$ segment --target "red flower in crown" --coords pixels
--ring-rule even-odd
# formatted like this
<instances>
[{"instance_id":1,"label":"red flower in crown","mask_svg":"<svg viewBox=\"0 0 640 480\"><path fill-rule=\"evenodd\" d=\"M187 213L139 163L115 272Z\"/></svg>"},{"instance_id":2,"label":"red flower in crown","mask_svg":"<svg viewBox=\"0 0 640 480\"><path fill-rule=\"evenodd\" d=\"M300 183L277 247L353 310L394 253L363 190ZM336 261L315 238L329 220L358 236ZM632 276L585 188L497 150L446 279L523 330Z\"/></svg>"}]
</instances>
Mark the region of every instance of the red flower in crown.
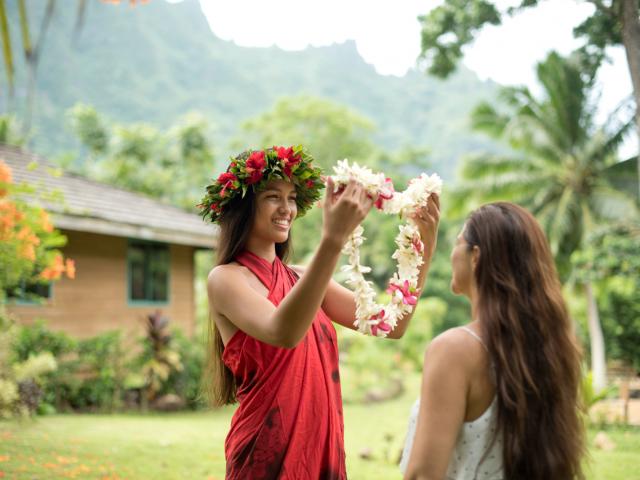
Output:
<instances>
[{"instance_id":1,"label":"red flower in crown","mask_svg":"<svg viewBox=\"0 0 640 480\"><path fill-rule=\"evenodd\" d=\"M277 154L279 159L281 159L285 160L291 158L293 155L293 147L280 147L274 146L273 149L275 150Z\"/></svg>"},{"instance_id":2,"label":"red flower in crown","mask_svg":"<svg viewBox=\"0 0 640 480\"><path fill-rule=\"evenodd\" d=\"M282 160L284 168L283 170L286 176L291 178L293 171L293 167L301 162L301 156L293 154L293 147L278 147L274 146L273 149L276 151L278 158Z\"/></svg>"},{"instance_id":3,"label":"red flower in crown","mask_svg":"<svg viewBox=\"0 0 640 480\"><path fill-rule=\"evenodd\" d=\"M220 196L223 197L226 195L226 190L234 190L235 188L234 184L238 179L234 174L229 172L224 172L218 177L217 182L224 186L220 192Z\"/></svg>"},{"instance_id":4,"label":"red flower in crown","mask_svg":"<svg viewBox=\"0 0 640 480\"><path fill-rule=\"evenodd\" d=\"M257 183L262 179L263 175L263 171L266 166L265 153L264 151L257 151L252 153L251 153L249 157L246 162L245 169L246 173L250 176L247 179L247 184L251 185Z\"/></svg>"},{"instance_id":5,"label":"red flower in crown","mask_svg":"<svg viewBox=\"0 0 640 480\"><path fill-rule=\"evenodd\" d=\"M223 185L229 182L232 182L237 180L237 178L233 173L229 172L224 172L219 175L218 180L217 178L218 183L223 184Z\"/></svg>"}]
</instances>

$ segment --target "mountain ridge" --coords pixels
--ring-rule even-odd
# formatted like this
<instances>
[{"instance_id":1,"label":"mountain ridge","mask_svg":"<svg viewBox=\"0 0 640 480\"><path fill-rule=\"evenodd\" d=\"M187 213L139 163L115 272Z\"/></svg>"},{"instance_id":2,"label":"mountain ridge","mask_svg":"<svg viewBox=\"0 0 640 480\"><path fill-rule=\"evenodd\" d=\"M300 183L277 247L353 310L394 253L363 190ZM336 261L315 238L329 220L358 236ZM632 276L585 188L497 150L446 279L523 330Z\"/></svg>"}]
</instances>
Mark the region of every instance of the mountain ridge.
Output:
<instances>
[{"instance_id":1,"label":"mountain ridge","mask_svg":"<svg viewBox=\"0 0 640 480\"><path fill-rule=\"evenodd\" d=\"M402 77L378 74L373 66L362 59L353 40L327 46L311 47L298 51L285 51L275 47L242 47L214 36L197 0L186 0L180 3L153 2L134 8L89 2L87 16L79 36L73 41L75 9L58 9L53 19L38 70L38 93L34 123L38 132L33 141L33 148L44 155L53 155L78 147L64 123L64 112L77 102L89 103L106 116L119 123L146 122L164 129L188 111L200 111L217 126L218 153L226 156L230 139L239 136L241 122L270 109L280 97L307 94L341 103L371 119L378 127L373 139L386 149L393 150L407 145L430 148L433 166L451 179L460 156L490 146L490 141L469 132L468 112L479 101L494 98L496 84L481 81L470 71L462 69L445 81L426 76L414 69ZM30 25L39 25L44 9L32 7ZM24 62L20 59L17 71L17 85L26 85ZM17 27L18 8L9 6L8 13L12 27ZM16 28L12 28L15 59L21 54ZM23 87L16 92L15 105L25 104L26 93Z\"/></svg>"}]
</instances>

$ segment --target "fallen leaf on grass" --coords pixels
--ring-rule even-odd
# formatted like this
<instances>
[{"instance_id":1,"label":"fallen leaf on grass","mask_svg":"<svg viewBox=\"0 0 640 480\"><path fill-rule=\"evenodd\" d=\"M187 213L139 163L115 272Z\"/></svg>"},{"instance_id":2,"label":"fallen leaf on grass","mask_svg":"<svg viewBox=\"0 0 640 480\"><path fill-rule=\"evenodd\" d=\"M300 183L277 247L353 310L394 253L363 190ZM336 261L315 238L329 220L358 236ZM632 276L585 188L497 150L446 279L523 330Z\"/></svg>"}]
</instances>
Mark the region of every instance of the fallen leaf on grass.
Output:
<instances>
[{"instance_id":1,"label":"fallen leaf on grass","mask_svg":"<svg viewBox=\"0 0 640 480\"><path fill-rule=\"evenodd\" d=\"M0 462L5 462L10 460L10 456L8 455L0 455Z\"/></svg>"},{"instance_id":2,"label":"fallen leaf on grass","mask_svg":"<svg viewBox=\"0 0 640 480\"><path fill-rule=\"evenodd\" d=\"M83 464L81 464L70 471L76 473L87 473L91 471L91 469L87 466Z\"/></svg>"}]
</instances>

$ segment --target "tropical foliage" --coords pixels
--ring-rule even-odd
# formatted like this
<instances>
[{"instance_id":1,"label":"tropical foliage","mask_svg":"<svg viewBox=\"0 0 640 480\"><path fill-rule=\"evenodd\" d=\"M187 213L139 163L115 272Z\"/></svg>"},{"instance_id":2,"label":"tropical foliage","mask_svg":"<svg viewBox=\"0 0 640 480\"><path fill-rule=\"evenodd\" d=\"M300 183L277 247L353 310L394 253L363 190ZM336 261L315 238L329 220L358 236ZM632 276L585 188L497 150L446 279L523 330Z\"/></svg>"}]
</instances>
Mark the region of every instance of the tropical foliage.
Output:
<instances>
[{"instance_id":1,"label":"tropical foliage","mask_svg":"<svg viewBox=\"0 0 640 480\"><path fill-rule=\"evenodd\" d=\"M509 87L501 90L501 110L487 103L480 104L472 113L472 123L475 128L503 141L510 148L502 154L480 154L466 160L461 170L462 180L456 193L457 207L475 202L509 199L526 206L537 216L549 239L562 279L568 279L571 273L570 256L582 247L586 236L603 223L629 221L638 217L638 202L632 187L629 192L620 188L620 171L635 166L636 158L620 163L617 154L618 148L633 125L633 110L626 111L626 121L618 121L621 112L616 112L602 125L596 124L593 100L594 71L584 71L578 54L566 59L553 52L537 66L537 75L543 90L542 96L536 97L526 87ZM588 320L595 385L598 390L604 387L605 353L600 323L591 281L582 281L589 307Z\"/></svg>"}]
</instances>

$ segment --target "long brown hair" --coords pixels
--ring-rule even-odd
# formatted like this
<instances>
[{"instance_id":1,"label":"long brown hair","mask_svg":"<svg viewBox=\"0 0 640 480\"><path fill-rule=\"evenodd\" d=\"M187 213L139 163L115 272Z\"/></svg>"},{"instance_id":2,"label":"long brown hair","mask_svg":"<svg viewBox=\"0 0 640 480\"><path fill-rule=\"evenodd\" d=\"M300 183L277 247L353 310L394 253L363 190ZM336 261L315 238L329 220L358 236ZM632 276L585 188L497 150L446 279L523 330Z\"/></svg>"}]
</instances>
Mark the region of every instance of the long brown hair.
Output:
<instances>
[{"instance_id":1,"label":"long brown hair","mask_svg":"<svg viewBox=\"0 0 640 480\"><path fill-rule=\"evenodd\" d=\"M256 209L255 201L256 196L250 187L244 197L237 197L227 204L219 222L220 228L218 246L217 265L227 264L233 261L238 254L243 251L246 246L254 221ZM204 378L207 395L211 404L216 407L236 403L236 383L234 375L222 360L224 345L220 333L210 312L209 319L208 337L207 364ZM291 232L286 242L275 244L276 255L285 263L291 251Z\"/></svg>"},{"instance_id":2,"label":"long brown hair","mask_svg":"<svg viewBox=\"0 0 640 480\"><path fill-rule=\"evenodd\" d=\"M466 223L463 235L470 249L478 245L480 253L474 274L477 287L477 313L495 370L498 411L496 430L502 434L505 476L509 479L545 480L583 478L581 463L584 452L584 426L580 412L581 354L561 291L561 286L547 240L537 221L528 211L512 203L499 202L482 206L471 214Z\"/></svg>"}]
</instances>

